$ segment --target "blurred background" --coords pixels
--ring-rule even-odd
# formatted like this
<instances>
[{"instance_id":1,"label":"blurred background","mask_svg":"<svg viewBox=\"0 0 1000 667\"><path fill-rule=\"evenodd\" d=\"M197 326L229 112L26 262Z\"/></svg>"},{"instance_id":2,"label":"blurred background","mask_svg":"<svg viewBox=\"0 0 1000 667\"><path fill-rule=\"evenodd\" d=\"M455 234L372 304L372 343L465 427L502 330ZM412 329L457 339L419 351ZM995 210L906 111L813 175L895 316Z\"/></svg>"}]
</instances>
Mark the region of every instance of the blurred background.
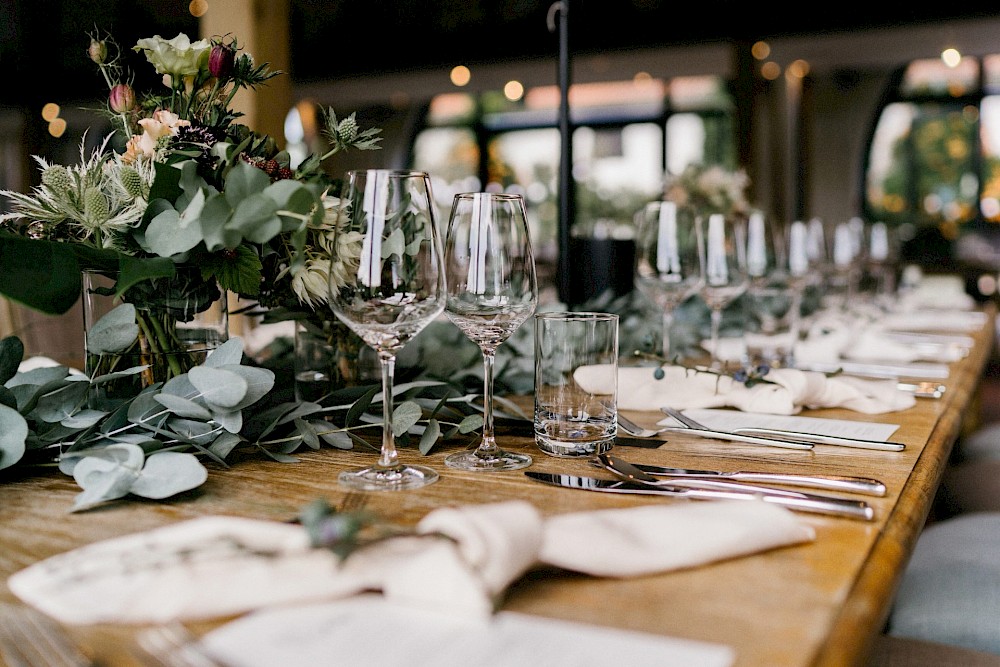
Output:
<instances>
[{"instance_id":1,"label":"blurred background","mask_svg":"<svg viewBox=\"0 0 1000 667\"><path fill-rule=\"evenodd\" d=\"M383 127L382 151L339 154L326 164L333 174L360 167L410 167L429 171L445 216L455 191L506 189L526 195L545 300L576 306L605 294L624 296L632 290L633 218L644 203L660 196L666 179L694 163L747 172L751 201L779 221L803 219L886 221L896 232L904 260L930 272L960 272L977 299L995 299L1000 259L1000 13L994 3L840 3L835 10L789 3L669 3L662 0L568 0L560 5L532 0L444 0L439 2L348 0L6 0L0 7L0 61L8 81L0 90L0 188L27 192L39 176L32 155L67 164L77 159L82 138L95 146L108 128L96 109L105 103L106 87L86 53L90 35L110 33L126 49L143 37L235 35L246 52L286 73L257 93L237 98L246 124L273 137L297 159L323 148L316 124L318 107L333 107L341 117L355 111L362 127ZM68 360L78 355L79 311L60 317L42 316L5 302L0 308L0 333L19 332L31 352ZM568 84L571 182L561 185L560 83ZM560 185L572 200L560 209Z\"/></svg>"}]
</instances>

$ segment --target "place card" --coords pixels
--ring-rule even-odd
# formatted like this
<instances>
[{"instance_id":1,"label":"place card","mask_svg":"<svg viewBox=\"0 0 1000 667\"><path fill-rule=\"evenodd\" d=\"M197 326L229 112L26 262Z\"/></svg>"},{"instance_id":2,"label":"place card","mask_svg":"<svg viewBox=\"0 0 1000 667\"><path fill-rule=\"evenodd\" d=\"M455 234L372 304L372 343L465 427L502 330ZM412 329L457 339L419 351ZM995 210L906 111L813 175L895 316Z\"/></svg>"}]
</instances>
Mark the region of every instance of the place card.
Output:
<instances>
[{"instance_id":1,"label":"place card","mask_svg":"<svg viewBox=\"0 0 1000 667\"><path fill-rule=\"evenodd\" d=\"M391 603L376 595L367 595L339 601L256 612L217 628L203 637L201 645L213 657L223 663L249 667L281 665L342 665L387 667L421 665L440 667L520 667L524 665L597 665L648 664L663 667L730 667L735 661L735 652L727 646L552 619L512 612L500 612L487 619L474 619Z\"/></svg>"},{"instance_id":2,"label":"place card","mask_svg":"<svg viewBox=\"0 0 1000 667\"><path fill-rule=\"evenodd\" d=\"M688 409L683 413L715 430L731 431L740 428L766 428L787 430L815 434L885 442L898 430L899 425L799 416L792 416L754 413L725 409ZM675 421L669 417L660 421L659 425L676 425Z\"/></svg>"}]
</instances>

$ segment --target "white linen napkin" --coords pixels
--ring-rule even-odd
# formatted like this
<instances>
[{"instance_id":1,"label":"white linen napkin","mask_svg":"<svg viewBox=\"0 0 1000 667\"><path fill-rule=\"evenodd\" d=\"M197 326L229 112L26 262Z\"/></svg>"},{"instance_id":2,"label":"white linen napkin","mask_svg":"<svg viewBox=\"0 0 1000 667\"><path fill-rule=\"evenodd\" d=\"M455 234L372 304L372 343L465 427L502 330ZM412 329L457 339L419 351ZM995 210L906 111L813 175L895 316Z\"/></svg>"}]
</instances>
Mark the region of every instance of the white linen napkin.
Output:
<instances>
[{"instance_id":1,"label":"white linen napkin","mask_svg":"<svg viewBox=\"0 0 1000 667\"><path fill-rule=\"evenodd\" d=\"M17 597L67 624L116 623L160 623L233 615L264 607L347 597L366 591L380 591L388 601L470 617L490 615L506 587L535 565L546 564L596 576L634 576L688 567L815 539L814 531L788 510L762 501L731 500L656 505L555 516L545 521L531 503L518 501L433 510L417 526L418 536L394 537L358 550L342 563L328 550L311 548L304 528L290 524L221 516L205 517L91 544L31 565L8 578L8 586Z\"/></svg>"},{"instance_id":2,"label":"white linen napkin","mask_svg":"<svg viewBox=\"0 0 1000 667\"><path fill-rule=\"evenodd\" d=\"M200 647L223 665L234 667L274 667L280 665L319 667L408 667L432 665L436 667L518 667L542 665L602 666L620 664L644 664L659 667L729 667L735 663L736 653L730 646L541 617L536 615L502 611L487 619L470 618L393 604L376 595L362 595L348 599L276 609L260 610L218 627L201 638Z\"/></svg>"},{"instance_id":3,"label":"white linen napkin","mask_svg":"<svg viewBox=\"0 0 1000 667\"><path fill-rule=\"evenodd\" d=\"M868 414L879 414L907 409L915 405L916 399L911 393L899 390L894 380L872 380L846 376L829 377L822 373L788 369L773 369L765 376L767 381L748 387L729 376L697 371L678 366L663 366L664 377L657 380L651 367L619 367L617 408L629 410L657 411L665 405L676 409L733 407L748 412L791 415L806 409L838 407ZM587 392L600 393L604 391L584 366L573 375L577 381Z\"/></svg>"}]
</instances>

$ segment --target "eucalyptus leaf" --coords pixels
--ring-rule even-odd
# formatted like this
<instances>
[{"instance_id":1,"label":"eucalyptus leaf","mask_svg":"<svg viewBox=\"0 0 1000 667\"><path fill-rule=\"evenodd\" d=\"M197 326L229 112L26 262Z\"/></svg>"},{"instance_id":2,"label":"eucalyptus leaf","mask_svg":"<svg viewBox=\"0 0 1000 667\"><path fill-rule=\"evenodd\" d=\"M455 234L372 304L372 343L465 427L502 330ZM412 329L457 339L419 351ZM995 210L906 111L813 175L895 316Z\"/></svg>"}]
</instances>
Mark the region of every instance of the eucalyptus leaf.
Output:
<instances>
[{"instance_id":1,"label":"eucalyptus leaf","mask_svg":"<svg viewBox=\"0 0 1000 667\"><path fill-rule=\"evenodd\" d=\"M159 394L154 396L154 399L173 413L179 416L195 419L210 419L212 415L209 410L195 402L182 397L164 393Z\"/></svg>"},{"instance_id":2,"label":"eucalyptus leaf","mask_svg":"<svg viewBox=\"0 0 1000 667\"><path fill-rule=\"evenodd\" d=\"M300 436L303 444L313 449L319 449L320 445L319 439L311 423L301 419L295 419L294 424L296 429L296 433Z\"/></svg>"},{"instance_id":3,"label":"eucalyptus leaf","mask_svg":"<svg viewBox=\"0 0 1000 667\"><path fill-rule=\"evenodd\" d=\"M3 386L0 386L0 405L5 405L16 410L18 405L17 402L17 398L11 390Z\"/></svg>"},{"instance_id":4,"label":"eucalyptus leaf","mask_svg":"<svg viewBox=\"0 0 1000 667\"><path fill-rule=\"evenodd\" d=\"M473 415L469 415L461 421L458 427L459 432L465 434L475 431L483 426L483 416L478 414Z\"/></svg>"},{"instance_id":5,"label":"eucalyptus leaf","mask_svg":"<svg viewBox=\"0 0 1000 667\"><path fill-rule=\"evenodd\" d=\"M128 492L143 497L153 499L163 499L200 486L207 480L207 470L193 454L176 452L160 452L150 455L137 479L132 484Z\"/></svg>"},{"instance_id":6,"label":"eucalyptus leaf","mask_svg":"<svg viewBox=\"0 0 1000 667\"><path fill-rule=\"evenodd\" d=\"M90 381L92 385L97 386L125 377L140 374L150 366L148 365L141 365L128 368L123 370L105 374L95 377Z\"/></svg>"},{"instance_id":7,"label":"eucalyptus leaf","mask_svg":"<svg viewBox=\"0 0 1000 667\"><path fill-rule=\"evenodd\" d=\"M67 377L69 373L69 369L61 366L49 366L47 367L39 367L28 371L18 372L4 384L9 388L23 385L44 386L59 381Z\"/></svg>"},{"instance_id":8,"label":"eucalyptus leaf","mask_svg":"<svg viewBox=\"0 0 1000 667\"><path fill-rule=\"evenodd\" d=\"M228 431L219 435L212 443L209 447L209 450L221 459L225 459L238 445L244 441L242 437L236 433L228 432Z\"/></svg>"},{"instance_id":9,"label":"eucalyptus leaf","mask_svg":"<svg viewBox=\"0 0 1000 667\"><path fill-rule=\"evenodd\" d=\"M15 375L22 360L24 355L24 347L22 342L17 336L9 336L0 340L0 385L3 385Z\"/></svg>"},{"instance_id":10,"label":"eucalyptus leaf","mask_svg":"<svg viewBox=\"0 0 1000 667\"><path fill-rule=\"evenodd\" d=\"M87 351L91 354L115 354L120 353L126 349L137 339L139 332L139 327L136 321L136 311L135 306L129 303L123 303L114 308L98 320L87 332Z\"/></svg>"},{"instance_id":11,"label":"eucalyptus leaf","mask_svg":"<svg viewBox=\"0 0 1000 667\"><path fill-rule=\"evenodd\" d=\"M28 422L14 409L5 405L0 405L0 469L8 468L18 462L23 456L25 452L25 442L28 436Z\"/></svg>"},{"instance_id":12,"label":"eucalyptus leaf","mask_svg":"<svg viewBox=\"0 0 1000 667\"><path fill-rule=\"evenodd\" d=\"M243 421L242 412L237 410L233 411L226 411L213 409L212 414L212 419L228 432L235 434L241 432L243 425Z\"/></svg>"},{"instance_id":13,"label":"eucalyptus leaf","mask_svg":"<svg viewBox=\"0 0 1000 667\"><path fill-rule=\"evenodd\" d=\"M244 343L240 337L234 337L229 339L210 352L202 365L207 367L218 368L233 364L239 364L243 361Z\"/></svg>"},{"instance_id":14,"label":"eucalyptus leaf","mask_svg":"<svg viewBox=\"0 0 1000 667\"><path fill-rule=\"evenodd\" d=\"M63 419L60 423L67 428L82 429L88 428L96 424L108 414L106 411L95 410L91 409L84 409L75 412Z\"/></svg>"},{"instance_id":15,"label":"eucalyptus leaf","mask_svg":"<svg viewBox=\"0 0 1000 667\"><path fill-rule=\"evenodd\" d=\"M144 458L141 448L133 445L123 444L109 446L103 451L116 455L114 459L95 456L85 457L77 463L73 470L73 478L83 490L75 499L72 511L80 511L110 500L121 498L128 494L132 485L139 476Z\"/></svg>"},{"instance_id":16,"label":"eucalyptus leaf","mask_svg":"<svg viewBox=\"0 0 1000 667\"><path fill-rule=\"evenodd\" d=\"M354 444L352 438L347 432L339 430L332 430L328 428L325 432L319 432L319 437L325 442L336 448L346 450L353 449Z\"/></svg>"},{"instance_id":17,"label":"eucalyptus leaf","mask_svg":"<svg viewBox=\"0 0 1000 667\"><path fill-rule=\"evenodd\" d=\"M393 412L392 417L392 433L397 437L407 432L412 426L418 422L422 415L422 411L419 405L411 401L406 401L397 406Z\"/></svg>"},{"instance_id":18,"label":"eucalyptus leaf","mask_svg":"<svg viewBox=\"0 0 1000 667\"><path fill-rule=\"evenodd\" d=\"M226 406L236 410L241 410L256 403L274 388L275 377L274 372L269 369L232 364L221 367L221 370L228 371L242 377L246 384L247 388L245 396L233 406Z\"/></svg>"},{"instance_id":19,"label":"eucalyptus leaf","mask_svg":"<svg viewBox=\"0 0 1000 667\"><path fill-rule=\"evenodd\" d=\"M394 254L401 257L404 253L405 247L404 235L402 229L396 228L384 239L381 250L381 257L383 260L388 258Z\"/></svg>"},{"instance_id":20,"label":"eucalyptus leaf","mask_svg":"<svg viewBox=\"0 0 1000 667\"><path fill-rule=\"evenodd\" d=\"M441 435L440 425L436 419L431 418L428 422L427 426L419 442L418 448L421 453L425 455L429 453L433 447L438 441Z\"/></svg>"},{"instance_id":21,"label":"eucalyptus leaf","mask_svg":"<svg viewBox=\"0 0 1000 667\"><path fill-rule=\"evenodd\" d=\"M247 394L249 386L246 380L240 375L229 370L202 366L198 366L189 371L188 376L193 385L201 392L201 397L208 402L226 408L231 408L239 404Z\"/></svg>"},{"instance_id":22,"label":"eucalyptus leaf","mask_svg":"<svg viewBox=\"0 0 1000 667\"><path fill-rule=\"evenodd\" d=\"M76 383L67 383L62 386L39 397L36 407L32 412L30 416L52 423L59 422L71 416L77 411L84 400L88 391L88 385Z\"/></svg>"}]
</instances>

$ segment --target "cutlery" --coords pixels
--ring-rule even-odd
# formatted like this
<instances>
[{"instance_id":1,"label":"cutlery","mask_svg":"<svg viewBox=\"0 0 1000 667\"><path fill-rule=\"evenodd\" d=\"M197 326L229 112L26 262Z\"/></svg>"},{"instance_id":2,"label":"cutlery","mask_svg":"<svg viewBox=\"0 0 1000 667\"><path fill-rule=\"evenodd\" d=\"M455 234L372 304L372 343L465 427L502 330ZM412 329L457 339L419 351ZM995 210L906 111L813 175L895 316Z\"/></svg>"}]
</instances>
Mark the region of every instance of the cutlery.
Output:
<instances>
[{"instance_id":1,"label":"cutlery","mask_svg":"<svg viewBox=\"0 0 1000 667\"><path fill-rule=\"evenodd\" d=\"M871 518L872 511L868 504L862 501L849 500L817 494L803 493L789 494L765 487L757 487L749 486L748 489L759 494L763 498L773 503L786 505L792 508L798 507L791 501L807 501L813 503L812 510L818 512L839 514L843 512L854 513L861 518ZM630 463L616 456L605 453L598 455L598 461L608 470L625 481L655 488L675 488L674 480L664 480L646 473ZM698 490L711 490L741 492L739 483L731 483L730 488L696 487L680 487Z\"/></svg>"},{"instance_id":2,"label":"cutlery","mask_svg":"<svg viewBox=\"0 0 1000 667\"><path fill-rule=\"evenodd\" d=\"M618 423L627 431L633 435L640 437L651 437L663 432L676 432L721 440L793 449L808 450L814 448L812 443L797 441L793 439L783 439L762 437L755 435L715 430L702 426L696 428L684 426L680 427L666 427L656 430L644 429L618 414Z\"/></svg>"},{"instance_id":3,"label":"cutlery","mask_svg":"<svg viewBox=\"0 0 1000 667\"><path fill-rule=\"evenodd\" d=\"M876 441L845 437L816 434L777 429L753 427L733 429L732 433L766 437L778 439L786 439L796 442L810 442L818 444L827 444L888 451L901 451L905 448L905 444L894 442ZM707 430L708 427L673 408L663 407L661 411L691 429Z\"/></svg>"},{"instance_id":4,"label":"cutlery","mask_svg":"<svg viewBox=\"0 0 1000 667\"><path fill-rule=\"evenodd\" d=\"M754 491L716 490L644 485L618 480L611 480L582 476L525 471L525 475L532 480L562 488L577 489L616 494L665 496L677 498L698 499L728 499L761 500L784 506L794 510L831 515L871 521L874 517L874 512L867 503L837 499L833 500L817 501L807 498L799 498L764 494Z\"/></svg>"},{"instance_id":5,"label":"cutlery","mask_svg":"<svg viewBox=\"0 0 1000 667\"><path fill-rule=\"evenodd\" d=\"M806 363L796 363L796 367L800 370L827 373L840 373L874 378L895 379L902 377L931 380L936 379L947 379L949 375L949 368L947 364L937 363L880 364L840 361L830 363L822 363L818 362Z\"/></svg>"},{"instance_id":6,"label":"cutlery","mask_svg":"<svg viewBox=\"0 0 1000 667\"><path fill-rule=\"evenodd\" d=\"M885 496L887 490L885 484L878 480L869 478L848 476L820 475L805 475L789 473L780 473L741 471L729 472L671 467L634 463L635 467L651 475L682 479L724 479L752 482L762 482L857 493L879 497Z\"/></svg>"},{"instance_id":7,"label":"cutlery","mask_svg":"<svg viewBox=\"0 0 1000 667\"><path fill-rule=\"evenodd\" d=\"M633 436L644 438L649 438L659 434L667 430L666 428L662 429L645 429L618 412L617 419L618 426Z\"/></svg>"},{"instance_id":8,"label":"cutlery","mask_svg":"<svg viewBox=\"0 0 1000 667\"><path fill-rule=\"evenodd\" d=\"M920 381L922 382L912 383L901 382L897 383L897 389L913 393L916 398L941 398L946 390L946 385L929 381Z\"/></svg>"},{"instance_id":9,"label":"cutlery","mask_svg":"<svg viewBox=\"0 0 1000 667\"><path fill-rule=\"evenodd\" d=\"M74 642L61 625L45 614L20 604L4 603L0 608L0 663L15 667L92 667L94 663Z\"/></svg>"}]
</instances>

